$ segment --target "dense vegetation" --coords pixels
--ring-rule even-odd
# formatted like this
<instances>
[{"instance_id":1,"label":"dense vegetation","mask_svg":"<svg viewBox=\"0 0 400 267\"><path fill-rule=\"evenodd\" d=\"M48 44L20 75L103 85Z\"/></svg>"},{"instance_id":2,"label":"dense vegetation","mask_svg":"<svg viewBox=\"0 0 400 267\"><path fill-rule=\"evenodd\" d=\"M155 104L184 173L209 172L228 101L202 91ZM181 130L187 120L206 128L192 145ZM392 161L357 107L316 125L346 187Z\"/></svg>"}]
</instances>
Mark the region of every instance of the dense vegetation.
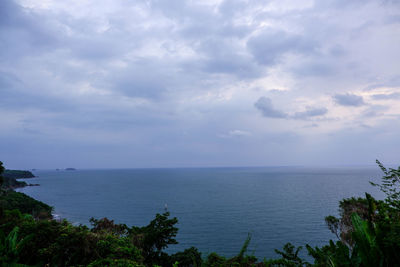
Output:
<instances>
[{"instance_id":1,"label":"dense vegetation","mask_svg":"<svg viewBox=\"0 0 400 267\"><path fill-rule=\"evenodd\" d=\"M3 174L2 175L2 181L1 185L2 189L12 189L26 186L29 185L25 182L16 180L16 179L21 178L31 178L35 177L30 171L10 170L4 170L4 167L2 167Z\"/></svg>"},{"instance_id":2,"label":"dense vegetation","mask_svg":"<svg viewBox=\"0 0 400 267\"><path fill-rule=\"evenodd\" d=\"M21 178L31 178L35 177L32 172L24 170L10 170L6 169L8 170L4 170L3 175L3 177L8 178L12 178L16 179Z\"/></svg>"},{"instance_id":3,"label":"dense vegetation","mask_svg":"<svg viewBox=\"0 0 400 267\"><path fill-rule=\"evenodd\" d=\"M296 248L288 242L281 251L275 250L279 258L261 261L245 253L250 240L250 236L245 242L238 255L232 258L226 258L215 253L203 257L195 247L170 255L163 251L166 247L177 243L175 237L178 230L175 226L177 222L177 218L169 218L169 213L159 214L146 226L140 227L117 224L107 218L90 220L92 227L75 226L65 220L59 221L51 219L51 207L20 193L3 189L0 193L0 264L12 266L207 266L373 266L400 266L400 205L400 169L386 169L378 162L384 174L381 184L376 184L386 195L385 200L376 200L366 192L365 198L352 198L342 200L339 204L340 217L326 216L327 227L339 238L336 242L332 241L322 247L313 247L306 245L306 250L313 259L311 263L299 257L300 247ZM0 161L0 174L4 170Z\"/></svg>"},{"instance_id":4,"label":"dense vegetation","mask_svg":"<svg viewBox=\"0 0 400 267\"><path fill-rule=\"evenodd\" d=\"M25 194L17 192L10 190L10 191L2 193L0 197L0 203L2 210L17 210L24 214L30 214L33 218L40 219L52 219L52 207L40 201L34 199L30 197Z\"/></svg>"},{"instance_id":5,"label":"dense vegetation","mask_svg":"<svg viewBox=\"0 0 400 267\"><path fill-rule=\"evenodd\" d=\"M27 183L23 181L19 181L14 178L11 178L3 177L3 182L1 187L6 190L9 189L13 189L27 186L28 185Z\"/></svg>"}]
</instances>

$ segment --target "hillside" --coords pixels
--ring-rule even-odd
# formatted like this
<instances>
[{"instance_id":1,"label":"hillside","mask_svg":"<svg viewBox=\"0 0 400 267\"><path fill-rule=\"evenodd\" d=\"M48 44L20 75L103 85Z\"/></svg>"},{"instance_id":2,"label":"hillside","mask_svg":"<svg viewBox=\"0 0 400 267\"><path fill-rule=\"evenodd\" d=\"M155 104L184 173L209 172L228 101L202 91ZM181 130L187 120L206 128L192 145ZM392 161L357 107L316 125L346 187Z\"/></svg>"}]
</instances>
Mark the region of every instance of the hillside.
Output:
<instances>
[{"instance_id":1,"label":"hillside","mask_svg":"<svg viewBox=\"0 0 400 267\"><path fill-rule=\"evenodd\" d=\"M6 178L12 178L16 179L21 178L31 178L35 177L32 172L24 170L5 170L3 174L3 177Z\"/></svg>"}]
</instances>

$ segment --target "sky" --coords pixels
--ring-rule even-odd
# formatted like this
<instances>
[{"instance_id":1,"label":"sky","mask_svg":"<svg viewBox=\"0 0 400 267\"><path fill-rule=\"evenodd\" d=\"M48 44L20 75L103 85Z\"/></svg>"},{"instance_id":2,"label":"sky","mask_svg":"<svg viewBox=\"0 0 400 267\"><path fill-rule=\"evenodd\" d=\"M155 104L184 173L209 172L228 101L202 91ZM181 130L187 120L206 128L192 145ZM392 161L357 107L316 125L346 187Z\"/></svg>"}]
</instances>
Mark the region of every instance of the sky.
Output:
<instances>
[{"instance_id":1,"label":"sky","mask_svg":"<svg viewBox=\"0 0 400 267\"><path fill-rule=\"evenodd\" d=\"M123 168L178 167L322 165L371 165L379 158L384 164L400 164L400 2L393 0L292 0L224 0L181 1L175 0L67 0L0 0L0 160L9 168Z\"/></svg>"}]
</instances>

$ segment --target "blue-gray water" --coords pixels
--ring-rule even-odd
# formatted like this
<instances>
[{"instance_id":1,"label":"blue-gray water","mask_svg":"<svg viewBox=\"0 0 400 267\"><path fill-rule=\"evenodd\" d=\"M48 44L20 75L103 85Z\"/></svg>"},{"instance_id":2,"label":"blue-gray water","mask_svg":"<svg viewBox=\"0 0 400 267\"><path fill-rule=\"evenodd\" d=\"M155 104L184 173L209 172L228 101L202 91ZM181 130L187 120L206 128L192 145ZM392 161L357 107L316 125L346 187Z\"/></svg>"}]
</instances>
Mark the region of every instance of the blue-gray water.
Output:
<instances>
[{"instance_id":1,"label":"blue-gray water","mask_svg":"<svg viewBox=\"0 0 400 267\"><path fill-rule=\"evenodd\" d=\"M365 168L323 168L277 167L275 168L223 168L155 169L91 170L63 171L34 171L38 178L29 179L28 183L39 183L41 186L27 187L20 190L31 196L55 207L55 213L76 223L88 224L89 217L101 218L107 217L128 225L145 225L153 219L156 213L162 213L166 203L172 215L177 217L179 221L178 245L171 247L170 252L193 246L206 254L214 251L226 256L231 256L238 253L248 233L253 234L249 251L261 259L265 257L275 257L274 248L280 249L287 241L297 245L321 245L334 238L325 225L324 216L337 214L339 200L353 196L363 196L365 192L370 192L379 198L383 196L376 189L370 185L368 181L379 181L381 174L377 167Z\"/></svg>"}]
</instances>

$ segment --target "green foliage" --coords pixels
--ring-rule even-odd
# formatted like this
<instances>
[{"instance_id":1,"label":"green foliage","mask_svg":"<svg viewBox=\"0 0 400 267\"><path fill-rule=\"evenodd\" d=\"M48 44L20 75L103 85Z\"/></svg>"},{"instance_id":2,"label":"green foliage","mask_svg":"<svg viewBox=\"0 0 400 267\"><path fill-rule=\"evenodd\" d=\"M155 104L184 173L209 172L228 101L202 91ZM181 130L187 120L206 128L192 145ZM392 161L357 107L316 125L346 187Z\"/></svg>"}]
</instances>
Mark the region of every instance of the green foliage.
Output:
<instances>
[{"instance_id":1,"label":"green foliage","mask_svg":"<svg viewBox=\"0 0 400 267\"><path fill-rule=\"evenodd\" d=\"M340 239L340 220L337 218L333 216L328 216L326 217L325 218L325 222L327 225L330 231L335 234L338 239Z\"/></svg>"},{"instance_id":2,"label":"green foliage","mask_svg":"<svg viewBox=\"0 0 400 267\"><path fill-rule=\"evenodd\" d=\"M397 209L400 210L400 166L396 169L390 168L388 169L384 167L382 163L378 160L376 160L376 162L384 174L382 178L382 183L378 184L370 182L373 186L376 186L380 188L380 190L386 194L386 198L385 200L388 204Z\"/></svg>"},{"instance_id":3,"label":"green foliage","mask_svg":"<svg viewBox=\"0 0 400 267\"><path fill-rule=\"evenodd\" d=\"M256 263L257 259L257 258L251 255L246 255L247 250L251 240L251 236L249 233L248 236L245 241L238 255L228 260L229 265L238 266L250 266L255 263Z\"/></svg>"},{"instance_id":4,"label":"green foliage","mask_svg":"<svg viewBox=\"0 0 400 267\"><path fill-rule=\"evenodd\" d=\"M356 208L350 210L354 211L350 216L351 223L346 234L351 235L351 239L346 239L346 241L351 240L351 242L347 242L339 241L335 243L332 241L326 246L313 248L307 246L308 253L315 259L314 266L396 266L400 266L400 259L398 255L400 240L400 235L399 214L385 202L376 200L370 195L366 193L367 198L343 202L347 206L353 203ZM360 209L359 203L367 204ZM340 222L346 221L341 217ZM338 221L332 220L332 224ZM347 213L343 213L346 217Z\"/></svg>"},{"instance_id":5,"label":"green foliage","mask_svg":"<svg viewBox=\"0 0 400 267\"><path fill-rule=\"evenodd\" d=\"M30 172L28 171L12 170L7 170L2 166L2 162L0 162L0 188L7 190L13 189L26 186L29 184L25 183L27 182L15 180L18 178L31 178L35 176Z\"/></svg>"},{"instance_id":6,"label":"green foliage","mask_svg":"<svg viewBox=\"0 0 400 267\"><path fill-rule=\"evenodd\" d=\"M304 260L300 258L298 254L302 248L301 246L297 248L293 245L290 243L286 243L288 244L285 244L282 251L275 249L276 253L282 257L278 259L269 260L265 261L265 265L268 266L285 266L289 267L304 266L309 266L310 264Z\"/></svg>"},{"instance_id":7,"label":"green foliage","mask_svg":"<svg viewBox=\"0 0 400 267\"><path fill-rule=\"evenodd\" d=\"M377 205L378 201L374 200L369 194L366 194L366 202L368 203L367 212L368 210L367 218L363 220L356 212L352 213L351 218L352 232L351 230L352 242L352 246L351 255L349 249L343 242L339 241L335 244L331 241L329 246L325 246L321 249L317 248L313 249L307 246L309 252L316 260L316 265L319 266L388 266L394 266L398 264L392 265L388 264L389 262L393 262L393 255L385 256L383 252L385 248L384 244L378 241L389 233L385 231L380 231L381 219L376 215L385 211L388 205ZM400 241L398 238L396 242Z\"/></svg>"},{"instance_id":8,"label":"green foliage","mask_svg":"<svg viewBox=\"0 0 400 267\"><path fill-rule=\"evenodd\" d=\"M400 257L397 252L400 251L400 201L398 193L399 174L398 170L392 169L387 170L378 160L377 162L384 174L381 185L373 184L381 189L387 196L384 201L375 200L370 194L366 193L365 198L351 199L346 199L340 202L340 210L341 218L337 219L331 216L325 219L331 231L334 232L339 228L340 236L340 240L336 244L331 241L329 246L314 249L307 247L309 253L315 260L315 266L400 266Z\"/></svg>"},{"instance_id":9,"label":"green foliage","mask_svg":"<svg viewBox=\"0 0 400 267\"><path fill-rule=\"evenodd\" d=\"M0 161L0 175L4 175L3 174L5 170L4 165L3 167L3 163L4 162Z\"/></svg>"},{"instance_id":10,"label":"green foliage","mask_svg":"<svg viewBox=\"0 0 400 267\"><path fill-rule=\"evenodd\" d=\"M18 234L19 228L17 225L7 236L4 236L4 232L0 231L0 262L8 265L15 264L18 262L21 251L26 243L31 239L32 239L33 235L28 235L21 239L18 238Z\"/></svg>"},{"instance_id":11,"label":"green foliage","mask_svg":"<svg viewBox=\"0 0 400 267\"><path fill-rule=\"evenodd\" d=\"M227 259L225 257L221 256L214 252L209 254L204 265L207 266L213 267L216 266L227 266L226 261L227 263Z\"/></svg>"},{"instance_id":12,"label":"green foliage","mask_svg":"<svg viewBox=\"0 0 400 267\"><path fill-rule=\"evenodd\" d=\"M382 266L382 254L376 241L375 229L369 226L368 222L364 221L355 213L352 216L354 230L352 234L355 241L355 245L353 249L354 253L356 253L360 259L364 266L368 266L375 267Z\"/></svg>"},{"instance_id":13,"label":"green foliage","mask_svg":"<svg viewBox=\"0 0 400 267\"><path fill-rule=\"evenodd\" d=\"M95 233L107 233L116 235L121 236L126 236L128 233L129 228L124 224L115 224L113 220L110 220L106 218L101 218L103 219L98 220L93 217L89 220L92 226L92 227L91 231Z\"/></svg>"},{"instance_id":14,"label":"green foliage","mask_svg":"<svg viewBox=\"0 0 400 267\"><path fill-rule=\"evenodd\" d=\"M124 260L129 260L138 264L143 261L140 250L134 246L128 237L122 237L112 234L104 232L100 233L93 233L90 229L85 226L75 226L66 221L44 220L35 220L31 217L24 216L16 210L14 211L6 211L5 216L0 219L0 228L5 232L10 231L10 225L19 225L21 236L27 236L31 234L34 235L19 253L20 263L34 265L67 266L88 265L102 259Z\"/></svg>"},{"instance_id":15,"label":"green foliage","mask_svg":"<svg viewBox=\"0 0 400 267\"><path fill-rule=\"evenodd\" d=\"M21 178L31 178L35 177L30 171L18 170L4 170L4 167L3 170L4 171L3 176L6 178L12 178L16 179Z\"/></svg>"},{"instance_id":16,"label":"green foliage","mask_svg":"<svg viewBox=\"0 0 400 267\"><path fill-rule=\"evenodd\" d=\"M3 166L1 160L0 162L0 189L7 190L13 189L26 186L29 184L25 183L27 182L15 180L18 178L31 178L35 176L30 172L28 171L12 170L6 170Z\"/></svg>"},{"instance_id":17,"label":"green foliage","mask_svg":"<svg viewBox=\"0 0 400 267\"><path fill-rule=\"evenodd\" d=\"M201 266L202 262L201 253L194 247L190 247L192 248L186 249L182 252L178 252L170 256L170 262L168 263L174 263L178 262L180 267L181 266Z\"/></svg>"},{"instance_id":18,"label":"green foliage","mask_svg":"<svg viewBox=\"0 0 400 267\"><path fill-rule=\"evenodd\" d=\"M66 221L44 220L34 220L32 216L25 216L18 210L6 210L4 214L0 219L0 229L6 233L12 231L11 227L18 225L22 237L32 235L32 237L18 254L21 263L33 265L68 266L86 265L99 266L106 263L112 266L138 266L158 264L162 266L171 266L178 260L182 263L178 266L189 266L195 263L201 265L200 253L194 247L171 256L160 251L169 245L176 243L175 237L177 230L175 226L177 218L169 219L167 213L162 215L158 214L154 220L147 226L130 228L125 225L116 224L111 220L104 218L100 220L92 219L93 229L83 226L75 226ZM140 236L140 244L135 244Z\"/></svg>"},{"instance_id":19,"label":"green foliage","mask_svg":"<svg viewBox=\"0 0 400 267\"><path fill-rule=\"evenodd\" d=\"M359 266L359 262L358 259L352 258L350 254L349 248L340 241L337 241L335 244L331 239L328 246L327 244L321 248L317 247L313 248L309 245L305 245L310 256L314 257L314 266L321 267L325 266L336 267L342 267Z\"/></svg>"},{"instance_id":20,"label":"green foliage","mask_svg":"<svg viewBox=\"0 0 400 267\"><path fill-rule=\"evenodd\" d=\"M328 216L325 218L325 222L327 225L329 230L336 235L339 240L346 245L350 247L354 246L352 237L353 227L351 217L353 213L357 213L363 219L368 219L368 203L367 199L361 198L356 198L352 198L344 199L339 202L339 209L340 219L333 216Z\"/></svg>"},{"instance_id":21,"label":"green foliage","mask_svg":"<svg viewBox=\"0 0 400 267\"><path fill-rule=\"evenodd\" d=\"M52 214L52 207L40 201L34 199L22 193L13 191L9 191L4 193L4 194L0 196L0 203L3 209L10 210L17 209L23 213L30 214L36 218L48 219L52 217L51 212Z\"/></svg>"},{"instance_id":22,"label":"green foliage","mask_svg":"<svg viewBox=\"0 0 400 267\"><path fill-rule=\"evenodd\" d=\"M88 267L105 267L103 266L112 267L145 267L145 265L140 264L134 261L127 259L116 259L106 258L108 259L103 259L97 260L89 264Z\"/></svg>"},{"instance_id":23,"label":"green foliage","mask_svg":"<svg viewBox=\"0 0 400 267\"><path fill-rule=\"evenodd\" d=\"M175 238L178 230L175 225L178 221L176 217L169 219L169 212L165 212L164 214L156 214L156 218L150 222L147 226L142 227L138 227L134 226L129 229L129 236L132 240L135 246L141 248L146 263L163 263L164 261L165 255L162 254L162 250L167 247L171 244L176 244L178 243Z\"/></svg>"},{"instance_id":24,"label":"green foliage","mask_svg":"<svg viewBox=\"0 0 400 267\"><path fill-rule=\"evenodd\" d=\"M241 266L245 267L250 266L254 266L257 262L257 258L251 255L246 255L246 252L251 239L251 235L248 235L241 249L237 255L233 257L228 259L215 253L210 253L207 258L206 261L203 262L202 266L213 267L226 267Z\"/></svg>"},{"instance_id":25,"label":"green foliage","mask_svg":"<svg viewBox=\"0 0 400 267\"><path fill-rule=\"evenodd\" d=\"M249 233L248 236L245 241L239 253L236 258L237 258L238 261L242 261L245 254L247 250L251 240L251 236Z\"/></svg>"},{"instance_id":26,"label":"green foliage","mask_svg":"<svg viewBox=\"0 0 400 267\"><path fill-rule=\"evenodd\" d=\"M3 163L4 162L0 161L0 189L2 186L4 181L3 174L3 173L5 169L3 165Z\"/></svg>"},{"instance_id":27,"label":"green foliage","mask_svg":"<svg viewBox=\"0 0 400 267\"><path fill-rule=\"evenodd\" d=\"M22 181L18 181L14 178L4 177L2 177L2 189L8 190L22 187L29 185L26 182Z\"/></svg>"}]
</instances>

